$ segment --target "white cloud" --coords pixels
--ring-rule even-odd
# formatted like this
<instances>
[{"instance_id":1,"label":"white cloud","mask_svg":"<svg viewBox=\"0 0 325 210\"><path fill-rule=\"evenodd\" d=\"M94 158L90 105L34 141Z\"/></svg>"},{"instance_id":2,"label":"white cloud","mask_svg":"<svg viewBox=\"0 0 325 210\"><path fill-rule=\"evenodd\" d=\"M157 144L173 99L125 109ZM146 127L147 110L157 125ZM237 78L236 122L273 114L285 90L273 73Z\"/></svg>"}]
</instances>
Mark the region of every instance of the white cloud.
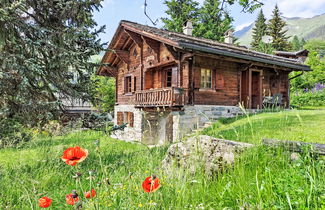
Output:
<instances>
[{"instance_id":1,"label":"white cloud","mask_svg":"<svg viewBox=\"0 0 325 210\"><path fill-rule=\"evenodd\" d=\"M102 6L105 7L114 3L114 0L105 0L102 2Z\"/></svg>"},{"instance_id":2,"label":"white cloud","mask_svg":"<svg viewBox=\"0 0 325 210\"><path fill-rule=\"evenodd\" d=\"M274 8L275 4L278 4L280 10L283 16L288 17L301 17L308 18L320 14L320 10L325 11L325 1L323 0L266 0L263 9L267 17L270 17Z\"/></svg>"}]
</instances>

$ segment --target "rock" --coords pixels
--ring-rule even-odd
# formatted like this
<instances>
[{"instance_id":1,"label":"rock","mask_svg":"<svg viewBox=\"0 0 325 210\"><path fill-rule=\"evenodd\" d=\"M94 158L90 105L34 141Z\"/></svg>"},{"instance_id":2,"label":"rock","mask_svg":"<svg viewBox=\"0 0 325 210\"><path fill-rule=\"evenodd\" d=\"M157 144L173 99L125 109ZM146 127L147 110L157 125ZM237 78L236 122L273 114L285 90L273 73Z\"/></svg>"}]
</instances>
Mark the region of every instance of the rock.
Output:
<instances>
[{"instance_id":1,"label":"rock","mask_svg":"<svg viewBox=\"0 0 325 210\"><path fill-rule=\"evenodd\" d=\"M195 173L199 168L200 170L203 166L206 173L211 174L216 173L221 170L228 165L232 165L235 161L235 157L244 150L253 146L252 144L238 142L220 139L218 139L208 136L200 135L202 136L193 137L183 142L177 143L173 145L168 149L167 154L165 158L162 163L162 168L166 171L171 171L175 168L182 168L188 170L192 173Z\"/></svg>"}]
</instances>

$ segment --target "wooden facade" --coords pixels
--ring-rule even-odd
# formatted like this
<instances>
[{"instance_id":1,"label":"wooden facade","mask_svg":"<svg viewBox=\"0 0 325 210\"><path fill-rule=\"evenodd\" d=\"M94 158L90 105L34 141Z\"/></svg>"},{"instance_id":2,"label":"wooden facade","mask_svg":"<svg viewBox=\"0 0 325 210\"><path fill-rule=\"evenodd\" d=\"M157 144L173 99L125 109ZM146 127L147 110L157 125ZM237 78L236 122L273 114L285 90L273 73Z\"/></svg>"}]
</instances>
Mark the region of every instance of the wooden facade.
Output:
<instances>
[{"instance_id":1,"label":"wooden facade","mask_svg":"<svg viewBox=\"0 0 325 210\"><path fill-rule=\"evenodd\" d=\"M98 71L99 75L116 77L116 105L134 105L138 107L172 107L179 108L189 105L212 105L235 106L241 103L247 108L258 109L262 108L263 97L282 93L284 106L289 107L289 81L288 74L292 71L305 71L310 70L308 66L303 65L292 59L283 58L259 53L232 45L228 45L204 39L196 38L177 33L167 31L126 21L122 21L102 61L103 66Z\"/></svg>"}]
</instances>

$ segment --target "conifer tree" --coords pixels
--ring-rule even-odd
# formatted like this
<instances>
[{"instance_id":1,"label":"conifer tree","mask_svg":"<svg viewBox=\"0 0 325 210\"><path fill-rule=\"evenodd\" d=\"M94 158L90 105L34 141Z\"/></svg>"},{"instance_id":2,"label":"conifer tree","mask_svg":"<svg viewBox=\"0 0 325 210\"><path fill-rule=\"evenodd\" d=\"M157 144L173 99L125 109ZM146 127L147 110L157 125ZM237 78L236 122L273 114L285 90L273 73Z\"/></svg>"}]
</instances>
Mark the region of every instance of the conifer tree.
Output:
<instances>
[{"instance_id":1,"label":"conifer tree","mask_svg":"<svg viewBox=\"0 0 325 210\"><path fill-rule=\"evenodd\" d=\"M273 14L271 20L269 21L268 28L268 33L272 38L272 45L275 50L283 51L288 50L289 50L290 46L288 41L289 37L286 34L287 32L288 31L283 28L287 25L286 24L284 20L282 20L280 12L278 6L276 5L274 11L273 9Z\"/></svg>"},{"instance_id":2,"label":"conifer tree","mask_svg":"<svg viewBox=\"0 0 325 210\"><path fill-rule=\"evenodd\" d=\"M264 36L267 34L267 28L266 19L264 15L262 10L261 9L259 13L253 29L253 34L252 36L253 40L251 43L251 47L255 50L260 51L259 47L263 37Z\"/></svg>"},{"instance_id":3,"label":"conifer tree","mask_svg":"<svg viewBox=\"0 0 325 210\"><path fill-rule=\"evenodd\" d=\"M98 27L91 13L101 7L99 0L67 0L63 1L53 0L34 0L12 1L0 1L0 32L1 36L0 57L0 116L19 119L27 123L38 123L51 117L61 106L59 96L69 97L81 99L89 98L90 86L89 79L95 67L88 62L91 56L99 53L103 48L97 35L103 31L104 27ZM78 80L72 84L71 79L78 74Z\"/></svg>"},{"instance_id":4,"label":"conifer tree","mask_svg":"<svg viewBox=\"0 0 325 210\"><path fill-rule=\"evenodd\" d=\"M232 25L231 24L233 20L226 11L221 11L221 2L217 0L205 0L203 6L200 10L199 19L199 23L197 28L198 29L194 31L194 36L202 37L222 42L224 39L224 34L227 30L231 29Z\"/></svg>"},{"instance_id":5,"label":"conifer tree","mask_svg":"<svg viewBox=\"0 0 325 210\"><path fill-rule=\"evenodd\" d=\"M164 24L163 28L164 28L168 30L177 32L181 32L183 31L183 27L187 20L192 20L194 27L196 24L199 12L199 3L193 0L165 0L164 3L168 8L166 11L166 14L169 15L169 18L162 18L162 20Z\"/></svg>"},{"instance_id":6,"label":"conifer tree","mask_svg":"<svg viewBox=\"0 0 325 210\"><path fill-rule=\"evenodd\" d=\"M203 5L201 8L196 0L165 0L164 3L167 7L166 13L168 17L162 19L164 24L163 28L173 31L179 32L183 32L183 27L187 20L191 20L193 24L193 36L203 37L216 40L223 41L223 36L226 31L231 28L231 22L233 21L229 14L229 11L226 10L227 7L236 3L242 7L244 12L252 12L263 4L258 0L205 0Z\"/></svg>"},{"instance_id":7,"label":"conifer tree","mask_svg":"<svg viewBox=\"0 0 325 210\"><path fill-rule=\"evenodd\" d=\"M303 46L302 45L302 44L299 40L298 36L296 34L291 42L292 48L293 51L297 51L301 50Z\"/></svg>"}]
</instances>

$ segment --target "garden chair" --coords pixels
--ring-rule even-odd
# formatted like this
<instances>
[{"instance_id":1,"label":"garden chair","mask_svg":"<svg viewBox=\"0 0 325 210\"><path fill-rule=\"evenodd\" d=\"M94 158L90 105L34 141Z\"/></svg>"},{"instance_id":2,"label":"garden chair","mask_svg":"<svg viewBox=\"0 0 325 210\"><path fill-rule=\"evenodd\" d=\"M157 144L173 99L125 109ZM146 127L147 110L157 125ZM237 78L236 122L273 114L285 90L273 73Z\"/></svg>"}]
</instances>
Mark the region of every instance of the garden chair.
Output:
<instances>
[{"instance_id":1,"label":"garden chair","mask_svg":"<svg viewBox=\"0 0 325 210\"><path fill-rule=\"evenodd\" d=\"M279 93L275 94L274 94L271 99L267 100L263 100L263 106L266 107L273 107L280 106L282 105L282 101L283 95Z\"/></svg>"}]
</instances>

